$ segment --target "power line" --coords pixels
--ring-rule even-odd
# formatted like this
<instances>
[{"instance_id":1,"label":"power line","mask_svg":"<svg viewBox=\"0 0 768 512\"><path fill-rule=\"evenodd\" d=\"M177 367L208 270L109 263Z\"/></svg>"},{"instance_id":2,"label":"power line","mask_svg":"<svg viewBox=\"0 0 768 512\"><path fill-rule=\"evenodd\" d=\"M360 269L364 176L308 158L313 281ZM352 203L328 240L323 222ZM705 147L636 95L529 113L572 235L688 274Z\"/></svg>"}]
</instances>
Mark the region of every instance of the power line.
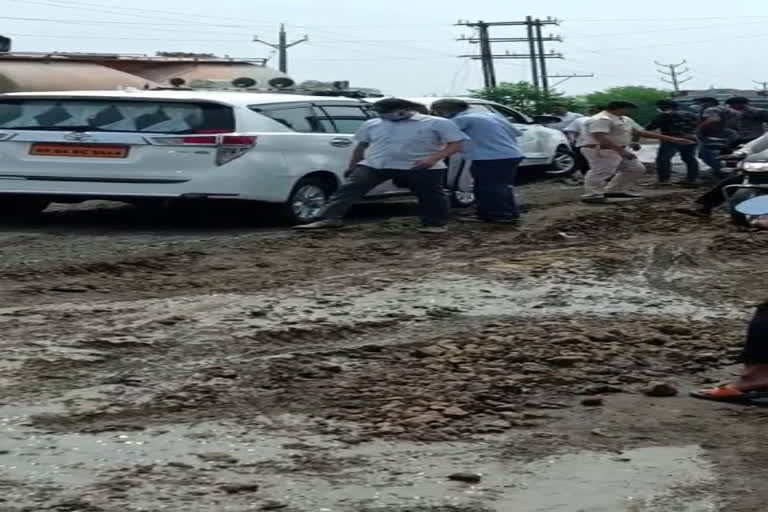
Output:
<instances>
[{"instance_id":1,"label":"power line","mask_svg":"<svg viewBox=\"0 0 768 512\"><path fill-rule=\"evenodd\" d=\"M681 84L692 80L692 76L683 77L681 76L690 72L690 68L686 67L685 69L679 69L686 65L687 60L683 60L681 63L675 64L664 64L654 61L656 65L667 69L660 69L657 71L663 75L661 80L672 85L675 92L679 92ZM670 78L664 78L664 76L668 76Z\"/></svg>"},{"instance_id":2,"label":"power line","mask_svg":"<svg viewBox=\"0 0 768 512\"><path fill-rule=\"evenodd\" d=\"M576 78L591 78L595 77L595 73L585 74L572 73L570 74L558 74L548 75L548 78L559 78L562 79L552 85L553 88L566 82L571 79Z\"/></svg>"},{"instance_id":3,"label":"power line","mask_svg":"<svg viewBox=\"0 0 768 512\"><path fill-rule=\"evenodd\" d=\"M284 24L281 24L278 36L278 43L269 43L258 38L258 36L254 36L253 41L269 46L278 51L279 57L279 70L284 73L287 73L288 67L287 50L292 47L310 40L306 34L303 38L289 43L287 39L287 33Z\"/></svg>"},{"instance_id":4,"label":"power line","mask_svg":"<svg viewBox=\"0 0 768 512\"><path fill-rule=\"evenodd\" d=\"M460 21L457 25L477 29L477 37L463 37L458 40L480 44L480 54L461 55L461 57L481 61L483 70L485 88L497 87L494 60L521 59L529 59L531 64L532 83L537 90L541 89L548 92L548 81L546 75L546 60L554 58L563 59L562 54L553 52L545 53L544 42L551 41L563 41L558 37L552 35L544 37L541 28L546 25L556 25L560 22L549 17L545 20L535 19L529 16L523 21L506 21L490 22L480 21L476 22ZM519 37L491 38L489 34L489 27L502 27L505 26L526 26L527 37ZM507 52L503 54L494 54L492 50L492 43L529 43L529 54L519 54Z\"/></svg>"}]
</instances>

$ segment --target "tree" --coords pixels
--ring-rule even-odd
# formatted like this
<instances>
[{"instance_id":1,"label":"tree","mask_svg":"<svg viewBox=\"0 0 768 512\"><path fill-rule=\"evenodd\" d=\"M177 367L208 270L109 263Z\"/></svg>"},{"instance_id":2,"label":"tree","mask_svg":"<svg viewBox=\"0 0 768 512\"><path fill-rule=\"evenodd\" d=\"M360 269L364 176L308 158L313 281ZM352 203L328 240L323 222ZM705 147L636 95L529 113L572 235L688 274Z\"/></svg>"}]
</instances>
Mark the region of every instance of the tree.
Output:
<instances>
[{"instance_id":1,"label":"tree","mask_svg":"<svg viewBox=\"0 0 768 512\"><path fill-rule=\"evenodd\" d=\"M524 81L514 83L508 82L501 82L497 87L470 91L471 96L503 104L525 112L531 115L548 112L552 105L562 103L573 109L582 108L578 98L568 97L561 92L553 91L546 93L536 89L532 84Z\"/></svg>"},{"instance_id":2,"label":"tree","mask_svg":"<svg viewBox=\"0 0 768 512\"><path fill-rule=\"evenodd\" d=\"M612 101L623 100L635 103L639 107L633 117L640 124L646 124L655 116L656 110L656 102L662 99L668 99L671 95L670 91L651 87L637 86L621 86L591 93L584 96L584 100L590 105L604 105Z\"/></svg>"}]
</instances>

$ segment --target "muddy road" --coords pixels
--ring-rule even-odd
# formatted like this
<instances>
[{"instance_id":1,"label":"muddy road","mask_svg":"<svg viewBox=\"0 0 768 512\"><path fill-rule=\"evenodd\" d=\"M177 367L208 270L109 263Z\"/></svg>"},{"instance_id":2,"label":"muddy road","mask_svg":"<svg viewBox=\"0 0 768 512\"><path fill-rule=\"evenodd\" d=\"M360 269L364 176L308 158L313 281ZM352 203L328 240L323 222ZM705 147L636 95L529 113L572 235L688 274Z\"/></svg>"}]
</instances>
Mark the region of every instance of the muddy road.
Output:
<instances>
[{"instance_id":1,"label":"muddy road","mask_svg":"<svg viewBox=\"0 0 768 512\"><path fill-rule=\"evenodd\" d=\"M763 479L767 410L697 402L684 396L691 388L729 378L752 304L766 297L768 236L731 228L723 216L706 223L671 213L696 193L671 189L647 199L598 208L577 204L578 189L555 183L536 183L521 190L529 210L520 229L456 222L448 235L427 236L416 233L412 205L374 205L357 209L352 224L336 232L307 234L243 221L242 215L171 216L108 205L48 212L34 224L0 226L0 323L3 357L0 363L0 511L216 511L284 510L294 512L743 512L762 509L768 495Z\"/></svg>"}]
</instances>

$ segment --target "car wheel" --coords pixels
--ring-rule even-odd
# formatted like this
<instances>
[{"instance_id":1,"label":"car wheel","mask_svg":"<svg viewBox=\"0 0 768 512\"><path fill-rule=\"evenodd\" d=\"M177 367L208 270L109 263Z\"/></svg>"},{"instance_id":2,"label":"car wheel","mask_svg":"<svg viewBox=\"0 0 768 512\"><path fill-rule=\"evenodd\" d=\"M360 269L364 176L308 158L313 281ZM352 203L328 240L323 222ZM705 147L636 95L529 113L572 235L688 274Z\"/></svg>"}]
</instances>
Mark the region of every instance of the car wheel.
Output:
<instances>
[{"instance_id":1,"label":"car wheel","mask_svg":"<svg viewBox=\"0 0 768 512\"><path fill-rule=\"evenodd\" d=\"M284 215L288 221L294 224L304 224L312 222L318 219L323 209L327 204L330 197L335 189L335 185L329 180L314 176L310 176L302 179L295 185L288 200L283 207L284 211Z\"/></svg>"},{"instance_id":2,"label":"car wheel","mask_svg":"<svg viewBox=\"0 0 768 512\"><path fill-rule=\"evenodd\" d=\"M564 146L557 147L557 149L552 162L547 168L545 172L548 177L567 177L573 174L576 170L577 166L577 162L575 154L571 149Z\"/></svg>"},{"instance_id":3,"label":"car wheel","mask_svg":"<svg viewBox=\"0 0 768 512\"><path fill-rule=\"evenodd\" d=\"M50 201L41 198L29 197L0 196L0 217L13 218L17 218L32 217L37 215L46 209L49 205Z\"/></svg>"}]
</instances>

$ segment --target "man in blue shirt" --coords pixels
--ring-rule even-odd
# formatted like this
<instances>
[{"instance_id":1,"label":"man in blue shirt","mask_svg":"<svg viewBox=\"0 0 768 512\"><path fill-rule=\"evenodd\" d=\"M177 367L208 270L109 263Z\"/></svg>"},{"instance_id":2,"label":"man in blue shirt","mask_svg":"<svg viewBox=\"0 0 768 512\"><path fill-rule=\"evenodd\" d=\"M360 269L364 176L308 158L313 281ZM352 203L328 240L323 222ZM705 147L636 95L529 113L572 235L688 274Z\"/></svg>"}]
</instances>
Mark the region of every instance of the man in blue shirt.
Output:
<instances>
[{"instance_id":1,"label":"man in blue shirt","mask_svg":"<svg viewBox=\"0 0 768 512\"><path fill-rule=\"evenodd\" d=\"M519 164L524 159L517 139L523 134L503 116L488 112L470 112L468 103L460 99L444 99L433 102L432 107L435 114L452 120L471 139L466 141L462 153L467 160L472 160L471 171L474 181L478 218L483 221L498 223L516 223L519 219L519 211L515 200L513 185Z\"/></svg>"}]
</instances>

